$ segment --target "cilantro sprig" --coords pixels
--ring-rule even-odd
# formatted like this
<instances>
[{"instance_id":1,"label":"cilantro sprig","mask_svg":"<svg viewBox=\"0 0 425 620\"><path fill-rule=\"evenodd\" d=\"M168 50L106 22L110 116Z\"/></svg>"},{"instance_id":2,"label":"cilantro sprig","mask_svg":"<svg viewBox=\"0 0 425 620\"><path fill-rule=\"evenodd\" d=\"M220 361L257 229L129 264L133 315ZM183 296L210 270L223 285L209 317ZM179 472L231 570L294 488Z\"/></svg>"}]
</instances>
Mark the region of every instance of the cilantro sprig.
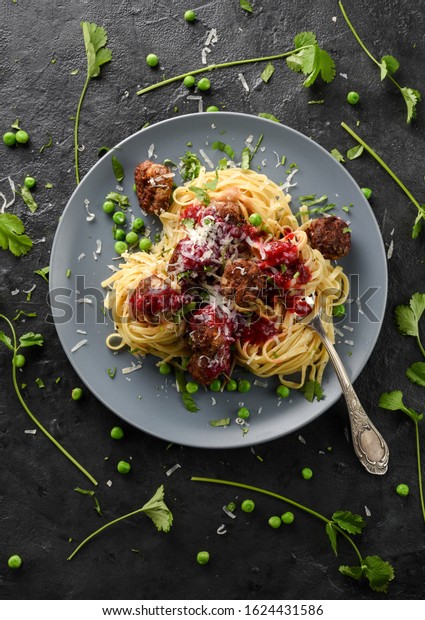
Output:
<instances>
[{"instance_id":1,"label":"cilantro sprig","mask_svg":"<svg viewBox=\"0 0 425 620\"><path fill-rule=\"evenodd\" d=\"M107 34L104 28L93 23L87 22L81 22L87 59L87 70L86 79L78 103L74 124L74 152L76 181L78 185L80 181L79 166L79 150L78 139L79 119L84 98L91 79L100 75L101 66L112 60L112 52L106 47L107 41Z\"/></svg>"},{"instance_id":2,"label":"cilantro sprig","mask_svg":"<svg viewBox=\"0 0 425 620\"><path fill-rule=\"evenodd\" d=\"M158 531L169 532L173 522L173 517L172 513L164 502L164 488L162 484L149 501L140 508L110 521L87 536L76 548L67 559L70 560L80 551L83 546L100 533L109 527L119 522L129 518L139 513L143 513L151 519Z\"/></svg>"},{"instance_id":3,"label":"cilantro sprig","mask_svg":"<svg viewBox=\"0 0 425 620\"><path fill-rule=\"evenodd\" d=\"M421 508L424 521L425 523L425 507L422 477L421 454L419 427L419 422L421 422L423 418L423 414L419 414L412 408L405 406L403 399L403 393L399 390L395 390L395 391L383 393L380 398L379 405L381 408L393 411L400 411L406 414L413 422L415 429L415 439L418 479L419 492Z\"/></svg>"},{"instance_id":4,"label":"cilantro sprig","mask_svg":"<svg viewBox=\"0 0 425 620\"><path fill-rule=\"evenodd\" d=\"M212 64L201 68L192 70L160 81L137 91L137 95L141 95L174 82L180 82L189 75L193 76L219 69L253 63L264 62L268 62L284 58L288 59L288 67L295 72L301 72L308 77L304 80L304 86L308 87L312 85L319 76L326 82L331 82L335 76L335 64L329 53L319 47L315 34L311 32L302 32L295 36L295 49L278 54L265 56L256 58L242 59L216 64Z\"/></svg>"},{"instance_id":5,"label":"cilantro sprig","mask_svg":"<svg viewBox=\"0 0 425 620\"><path fill-rule=\"evenodd\" d=\"M421 101L421 95L418 90L407 87L403 87L394 79L393 74L399 69L399 63L392 55L384 55L380 61L375 58L364 44L348 17L341 0L339 0L339 7L347 24L355 38L363 50L372 61L378 66L380 73L381 81L387 78L397 87L402 95L406 105L407 111L407 123L410 123L412 119L416 117L416 105Z\"/></svg>"},{"instance_id":6,"label":"cilantro sprig","mask_svg":"<svg viewBox=\"0 0 425 620\"><path fill-rule=\"evenodd\" d=\"M25 234L25 227L21 219L16 215L8 213L0 213L0 247L4 250L9 250L14 256L19 257L28 253L32 247L33 243L29 236Z\"/></svg>"},{"instance_id":7,"label":"cilantro sprig","mask_svg":"<svg viewBox=\"0 0 425 620\"><path fill-rule=\"evenodd\" d=\"M400 305L395 308L395 319L398 330L404 335L411 336L415 338L422 354L425 358L425 350L422 344L419 331L419 322L425 310L425 294L416 292L411 298L408 305Z\"/></svg>"},{"instance_id":8,"label":"cilantro sprig","mask_svg":"<svg viewBox=\"0 0 425 620\"><path fill-rule=\"evenodd\" d=\"M358 547L351 536L360 534L365 526L364 518L357 514L353 514L349 511L337 511L329 518L306 506L284 496L262 488L237 482L212 478L192 477L191 480L196 482L213 483L240 488L272 497L291 505L309 514L325 523L325 530L331 544L332 550L337 558L338 552L338 537L345 539L353 549L358 559L358 565L352 566L341 565L338 570L343 574L358 580L363 578L367 580L371 589L377 592L387 592L389 583L394 577L394 570L390 563L377 556L367 556L363 558Z\"/></svg>"},{"instance_id":9,"label":"cilantro sprig","mask_svg":"<svg viewBox=\"0 0 425 620\"><path fill-rule=\"evenodd\" d=\"M11 333L11 337L6 335L3 331L0 331L0 343L2 343L13 353L12 362L12 379L14 388L19 401L25 411L31 420L54 445L96 486L97 482L93 477L49 432L39 421L31 411L23 398L17 379L17 368L15 362L16 357L21 349L34 346L43 346L44 342L41 334L30 332L23 334L18 340L14 326L11 321L4 315L0 313L0 319L7 323Z\"/></svg>"}]
</instances>

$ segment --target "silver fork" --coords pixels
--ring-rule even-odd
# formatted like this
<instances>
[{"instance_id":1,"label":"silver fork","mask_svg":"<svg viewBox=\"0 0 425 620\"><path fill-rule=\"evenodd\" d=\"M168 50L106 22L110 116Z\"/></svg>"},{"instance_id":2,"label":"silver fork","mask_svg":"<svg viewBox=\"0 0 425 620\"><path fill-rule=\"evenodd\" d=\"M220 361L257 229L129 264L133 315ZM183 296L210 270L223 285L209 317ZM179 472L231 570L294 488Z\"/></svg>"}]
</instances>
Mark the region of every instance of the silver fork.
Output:
<instances>
[{"instance_id":1,"label":"silver fork","mask_svg":"<svg viewBox=\"0 0 425 620\"><path fill-rule=\"evenodd\" d=\"M369 473L380 475L385 474L388 468L389 456L389 447L366 413L356 393L339 356L324 329L321 317L322 310L320 306L319 311L311 313L301 321L307 326L314 330L320 337L328 353L337 375L346 401L349 417L354 450L360 461Z\"/></svg>"}]
</instances>

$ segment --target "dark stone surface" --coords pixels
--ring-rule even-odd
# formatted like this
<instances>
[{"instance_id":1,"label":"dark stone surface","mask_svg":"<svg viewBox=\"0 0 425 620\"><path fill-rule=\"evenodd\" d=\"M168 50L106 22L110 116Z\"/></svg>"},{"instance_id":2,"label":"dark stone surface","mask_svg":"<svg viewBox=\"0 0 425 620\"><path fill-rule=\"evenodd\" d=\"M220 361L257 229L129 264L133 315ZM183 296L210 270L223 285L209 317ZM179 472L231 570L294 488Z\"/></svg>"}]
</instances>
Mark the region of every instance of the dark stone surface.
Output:
<instances>
[{"instance_id":1,"label":"dark stone surface","mask_svg":"<svg viewBox=\"0 0 425 620\"><path fill-rule=\"evenodd\" d=\"M96 161L100 145L112 146L144 125L174 116L196 111L183 86L172 85L138 98L135 93L138 87L201 65L201 51L208 29L217 27L219 42L208 57L211 63L290 50L295 33L314 29L322 46L337 60L337 76L332 84L303 89L300 78L279 61L270 84L259 84L246 94L237 78L238 67L213 73L211 92L204 96L205 105L216 104L222 109L256 114L266 110L329 149L344 151L354 144L340 127L342 119L354 127L359 119L359 131L397 172L420 202L424 192L424 110L419 106L418 120L407 126L402 96L390 82L380 83L379 70L361 50L348 29L335 2L317 0L277 2L254 0L252 16L241 10L238 1L176 2L60 0L41 2L3 0L1 11L0 63L1 87L0 114L2 133L18 117L32 138L28 147L9 149L0 144L1 178L9 174L19 183L27 173L38 178L38 211L32 216L19 199L11 210L24 220L32 239L46 238L20 259L0 251L0 311L12 318L19 309L38 312L38 318L16 323L17 330L41 331L46 339L44 349L27 351L28 362L18 379L28 385L24 395L30 407L51 432L101 481L97 493L105 517L100 518L92 508L92 499L73 492L74 487L90 488L87 482L39 431L35 436L23 433L34 426L14 395L8 351L2 347L0 359L0 541L0 597L4 599L376 599L422 599L425 570L424 524L419 503L413 426L404 416L377 408L381 392L402 388L407 404L421 410L424 389L411 384L404 375L407 367L421 357L414 339L400 336L393 325L394 306L407 302L413 292L423 290L423 238L412 240L410 234L416 210L384 171L367 155L346 164L359 185L373 187L372 203L386 247L394 240L394 253L389 262L389 293L387 313L378 343L356 386L359 396L388 441L391 451L390 469L385 477L372 477L361 468L345 436L346 416L343 401L301 431L306 443L301 443L297 433L256 448L264 462L259 462L249 449L204 451L167 444L126 426L126 439L113 443L108 433L118 419L87 392L80 402L70 400L70 391L79 381L64 355L53 326L43 321L48 312L47 285L32 271L47 265L57 222L76 184L73 168L73 118L84 79L86 64L80 21L89 20L106 27L114 59L90 85L82 111L80 129L81 171L84 175ZM334 557L321 522L298 510L293 526L274 531L267 524L268 517L286 509L276 499L255 495L256 512L229 520L220 507L249 495L238 489L192 483L190 475L214 476L261 486L293 498L328 516L340 508L371 515L357 544L364 556L378 554L394 565L396 576L387 596L338 573L338 565L356 563L354 551L341 539L338 558ZM423 88L424 18L421 7L406 0L346 1L346 10L375 56L390 52L400 60L400 83ZM106 521L141 506L162 482L176 521L169 535L158 533L143 515L114 527L88 545L72 562L65 561L74 543ZM132 456L133 471L127 478L115 472L116 461ZM145 65L144 57L153 50L160 56L162 68L155 73ZM244 66L243 73L250 84L256 84L263 65ZM196 552L208 548L213 559L204 568L195 564ZM16 552L24 559L20 571L7 569L7 558ZM353 108L344 101L349 90L358 90L362 102ZM181 16L188 7L197 9L198 22L188 25ZM394 491L399 482L409 483L412 494L402 499ZM303 465L313 468L314 478L304 482L299 473ZM182 467L167 479L164 472L178 461ZM228 533L219 537L215 530L225 522ZM23 291L37 284L29 303ZM42 376L47 386L40 390L33 381ZM52 134L53 146L38 152ZM324 105L308 105L307 101L324 98Z\"/></svg>"}]
</instances>

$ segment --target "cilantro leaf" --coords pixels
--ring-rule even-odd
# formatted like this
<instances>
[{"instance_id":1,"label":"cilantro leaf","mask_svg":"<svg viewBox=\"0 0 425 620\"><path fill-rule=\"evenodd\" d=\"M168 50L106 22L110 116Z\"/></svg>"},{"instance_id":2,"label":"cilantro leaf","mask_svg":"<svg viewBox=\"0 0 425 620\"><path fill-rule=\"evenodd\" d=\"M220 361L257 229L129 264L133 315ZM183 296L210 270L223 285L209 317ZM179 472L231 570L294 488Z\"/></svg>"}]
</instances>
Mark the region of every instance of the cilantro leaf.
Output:
<instances>
[{"instance_id":1,"label":"cilantro leaf","mask_svg":"<svg viewBox=\"0 0 425 620\"><path fill-rule=\"evenodd\" d=\"M337 551L337 531L333 525L330 522L326 524L326 529L325 527L326 533L330 539L331 547L337 557Z\"/></svg>"},{"instance_id":2,"label":"cilantro leaf","mask_svg":"<svg viewBox=\"0 0 425 620\"><path fill-rule=\"evenodd\" d=\"M182 168L180 172L181 176L183 180L192 180L196 178L199 174L201 166L201 163L195 153L188 151L183 157L179 157L182 163Z\"/></svg>"},{"instance_id":3,"label":"cilantro leaf","mask_svg":"<svg viewBox=\"0 0 425 620\"><path fill-rule=\"evenodd\" d=\"M48 275L50 271L50 267L48 266L38 270L35 270L34 273L41 276L47 283L49 282Z\"/></svg>"},{"instance_id":4,"label":"cilantro leaf","mask_svg":"<svg viewBox=\"0 0 425 620\"><path fill-rule=\"evenodd\" d=\"M342 529L352 534L360 534L365 526L366 524L364 520L360 515L351 513L350 511L336 511L332 516L332 520Z\"/></svg>"},{"instance_id":5,"label":"cilantro leaf","mask_svg":"<svg viewBox=\"0 0 425 620\"><path fill-rule=\"evenodd\" d=\"M210 202L210 198L206 190L205 189L194 186L189 186L189 188L188 189L194 193L199 202L203 203L207 207Z\"/></svg>"},{"instance_id":6,"label":"cilantro leaf","mask_svg":"<svg viewBox=\"0 0 425 620\"><path fill-rule=\"evenodd\" d=\"M310 402L314 402L313 401L315 397L319 402L323 396L323 391L320 384L317 381L309 380L299 389L304 393L306 399Z\"/></svg>"},{"instance_id":7,"label":"cilantro leaf","mask_svg":"<svg viewBox=\"0 0 425 620\"><path fill-rule=\"evenodd\" d=\"M13 351L14 349L13 345L12 344L11 338L7 336L4 332L0 330L0 342L4 343L9 349Z\"/></svg>"},{"instance_id":8,"label":"cilantro leaf","mask_svg":"<svg viewBox=\"0 0 425 620\"><path fill-rule=\"evenodd\" d=\"M425 351L420 340L419 329L419 321L425 309L425 294L416 292L411 298L409 302L409 306L403 305L397 306L395 310L395 318L397 327L402 334L412 336L416 338L419 347L425 358Z\"/></svg>"},{"instance_id":9,"label":"cilantro leaf","mask_svg":"<svg viewBox=\"0 0 425 620\"><path fill-rule=\"evenodd\" d=\"M379 406L385 409L395 411L401 411L405 413L416 423L422 420L424 414L419 414L411 408L405 406L403 402L403 395L400 390L396 390L388 393L382 393L379 402Z\"/></svg>"},{"instance_id":10,"label":"cilantro leaf","mask_svg":"<svg viewBox=\"0 0 425 620\"><path fill-rule=\"evenodd\" d=\"M239 5L240 3L240 8L241 8L247 12L251 13L253 12L253 8L249 1L247 0L240 0Z\"/></svg>"},{"instance_id":11,"label":"cilantro leaf","mask_svg":"<svg viewBox=\"0 0 425 620\"><path fill-rule=\"evenodd\" d=\"M195 413L200 410L199 409L195 402L193 398L190 394L186 392L182 392L182 401L187 411L191 413Z\"/></svg>"},{"instance_id":12,"label":"cilantro leaf","mask_svg":"<svg viewBox=\"0 0 425 620\"><path fill-rule=\"evenodd\" d=\"M367 578L372 589L377 592L387 592L389 583L394 577L394 570L390 563L383 560L378 556L367 556L363 562L363 569L365 577Z\"/></svg>"},{"instance_id":13,"label":"cilantro leaf","mask_svg":"<svg viewBox=\"0 0 425 620\"><path fill-rule=\"evenodd\" d=\"M214 419L209 421L209 425L215 427L225 427L229 426L231 422L231 419L232 418L228 417L226 418Z\"/></svg>"},{"instance_id":14,"label":"cilantro leaf","mask_svg":"<svg viewBox=\"0 0 425 620\"><path fill-rule=\"evenodd\" d=\"M219 141L215 141L212 145L212 149L215 150L219 150L227 154L230 159L234 160L235 156L235 154L233 148L228 144L223 143L225 142Z\"/></svg>"},{"instance_id":15,"label":"cilantro leaf","mask_svg":"<svg viewBox=\"0 0 425 620\"><path fill-rule=\"evenodd\" d=\"M250 151L248 147L246 147L242 150L241 157L241 169L249 169L250 161Z\"/></svg>"},{"instance_id":16,"label":"cilantro leaf","mask_svg":"<svg viewBox=\"0 0 425 620\"><path fill-rule=\"evenodd\" d=\"M336 73L335 64L330 54L318 46L314 33L302 33L296 36L294 41L297 47L308 46L295 53L290 55L286 60L288 67L294 71L301 72L309 77L304 81L304 86L308 87L312 85L320 74L324 82L331 82L334 78Z\"/></svg>"},{"instance_id":17,"label":"cilantro leaf","mask_svg":"<svg viewBox=\"0 0 425 620\"><path fill-rule=\"evenodd\" d=\"M42 335L38 333L29 332L25 334L24 334L19 338L20 346L23 347L27 347L36 345L38 346L42 346L44 342Z\"/></svg>"},{"instance_id":18,"label":"cilantro leaf","mask_svg":"<svg viewBox=\"0 0 425 620\"><path fill-rule=\"evenodd\" d=\"M425 387L425 362L416 362L411 365L406 372L407 377L414 383L423 387Z\"/></svg>"},{"instance_id":19,"label":"cilantro leaf","mask_svg":"<svg viewBox=\"0 0 425 620\"><path fill-rule=\"evenodd\" d=\"M295 48L297 48L309 45L316 45L317 43L316 35L312 32L301 32L296 35L294 39L294 44Z\"/></svg>"},{"instance_id":20,"label":"cilantro leaf","mask_svg":"<svg viewBox=\"0 0 425 620\"><path fill-rule=\"evenodd\" d=\"M258 113L259 118L263 118L274 121L275 122L280 123L280 120L278 119L272 114L264 112Z\"/></svg>"},{"instance_id":21,"label":"cilantro leaf","mask_svg":"<svg viewBox=\"0 0 425 620\"><path fill-rule=\"evenodd\" d=\"M380 68L381 66L381 81L388 75L386 74L393 75L397 71L399 67L399 63L393 56L389 55L384 55L381 59Z\"/></svg>"},{"instance_id":22,"label":"cilantro leaf","mask_svg":"<svg viewBox=\"0 0 425 620\"><path fill-rule=\"evenodd\" d=\"M167 506L164 501L164 488L162 484L152 497L141 509L153 522L159 531L169 532L173 522L173 515Z\"/></svg>"},{"instance_id":23,"label":"cilantro leaf","mask_svg":"<svg viewBox=\"0 0 425 620\"><path fill-rule=\"evenodd\" d=\"M341 163L344 163L345 161L345 160L343 156L338 149L335 148L330 151L330 152L333 157L338 161Z\"/></svg>"},{"instance_id":24,"label":"cilantro leaf","mask_svg":"<svg viewBox=\"0 0 425 620\"><path fill-rule=\"evenodd\" d=\"M213 192L216 188L218 183L218 172L216 169L215 174L215 178L204 183L203 188L207 190L212 190Z\"/></svg>"},{"instance_id":25,"label":"cilantro leaf","mask_svg":"<svg viewBox=\"0 0 425 620\"><path fill-rule=\"evenodd\" d=\"M25 234L25 228L23 223L16 215L7 213L0 213L0 247L4 250L8 249L17 257L27 254L32 247L33 244L31 239Z\"/></svg>"},{"instance_id":26,"label":"cilantro leaf","mask_svg":"<svg viewBox=\"0 0 425 620\"><path fill-rule=\"evenodd\" d=\"M118 183L122 181L124 178L125 174L124 169L121 163L116 156L112 155L111 159L111 163L115 177Z\"/></svg>"},{"instance_id":27,"label":"cilantro leaf","mask_svg":"<svg viewBox=\"0 0 425 620\"><path fill-rule=\"evenodd\" d=\"M31 190L30 192L29 188L24 185L20 187L20 194L24 202L29 209L30 209L31 213L34 213L38 208L38 206L32 195Z\"/></svg>"},{"instance_id":28,"label":"cilantro leaf","mask_svg":"<svg viewBox=\"0 0 425 620\"><path fill-rule=\"evenodd\" d=\"M348 160L353 160L357 158L362 154L364 149L363 145L357 145L347 150L347 151L346 155Z\"/></svg>"},{"instance_id":29,"label":"cilantro leaf","mask_svg":"<svg viewBox=\"0 0 425 620\"><path fill-rule=\"evenodd\" d=\"M400 90L406 104L407 110L407 123L410 123L412 119L416 118L416 107L417 103L419 103L421 99L421 95L418 90L406 87L400 88Z\"/></svg>"},{"instance_id":30,"label":"cilantro leaf","mask_svg":"<svg viewBox=\"0 0 425 620\"><path fill-rule=\"evenodd\" d=\"M264 83L268 83L268 82L272 76L275 71L275 69L274 65L270 62L269 61L265 68L262 72L260 76Z\"/></svg>"},{"instance_id":31,"label":"cilantro leaf","mask_svg":"<svg viewBox=\"0 0 425 620\"><path fill-rule=\"evenodd\" d=\"M343 575L348 576L354 578L352 579L360 580L364 574L364 569L360 566L341 566L340 565L339 570Z\"/></svg>"},{"instance_id":32,"label":"cilantro leaf","mask_svg":"<svg viewBox=\"0 0 425 620\"><path fill-rule=\"evenodd\" d=\"M130 202L128 196L125 195L118 192L112 191L106 195L106 196L105 200L109 200L114 202L117 203L118 207L123 210L125 211L128 206L130 206Z\"/></svg>"}]
</instances>

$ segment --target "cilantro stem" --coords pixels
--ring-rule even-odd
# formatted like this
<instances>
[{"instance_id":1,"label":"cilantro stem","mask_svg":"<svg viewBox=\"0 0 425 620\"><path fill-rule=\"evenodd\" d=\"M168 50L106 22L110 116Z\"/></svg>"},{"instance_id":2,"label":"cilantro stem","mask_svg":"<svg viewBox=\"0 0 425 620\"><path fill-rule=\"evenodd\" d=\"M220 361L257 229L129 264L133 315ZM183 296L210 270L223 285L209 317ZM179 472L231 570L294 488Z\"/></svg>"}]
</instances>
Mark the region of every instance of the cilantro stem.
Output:
<instances>
[{"instance_id":1,"label":"cilantro stem","mask_svg":"<svg viewBox=\"0 0 425 620\"><path fill-rule=\"evenodd\" d=\"M98 484L91 474L84 469L76 460L48 431L38 420L30 410L24 400L19 387L17 379L17 370L12 357L12 376L14 388L18 398L23 408L32 421L55 446L80 470L94 485ZM17 345L16 333L13 325L7 317L0 313L0 319L3 319L8 324L12 334L13 340L13 356L15 356L19 348Z\"/></svg>"},{"instance_id":2,"label":"cilantro stem","mask_svg":"<svg viewBox=\"0 0 425 620\"><path fill-rule=\"evenodd\" d=\"M421 507L424 521L425 523L425 507L423 490L422 475L421 459L420 450L420 446L419 429L418 420L413 419L415 426L415 437L417 460L418 474L419 490Z\"/></svg>"},{"instance_id":3,"label":"cilantro stem","mask_svg":"<svg viewBox=\"0 0 425 620\"><path fill-rule=\"evenodd\" d=\"M386 163L382 159L358 134L343 122L341 122L341 126L360 144L364 147L364 148L383 168L399 186L402 190L416 207L421 217L425 217L425 208L421 205L419 203L405 185Z\"/></svg>"},{"instance_id":4,"label":"cilantro stem","mask_svg":"<svg viewBox=\"0 0 425 620\"><path fill-rule=\"evenodd\" d=\"M75 168L76 180L77 186L80 182L79 167L79 159L78 138L78 134L79 122L80 114L83 102L90 80L90 75L87 75L86 80L81 93L78 104L74 124L74 150Z\"/></svg>"},{"instance_id":5,"label":"cilantro stem","mask_svg":"<svg viewBox=\"0 0 425 620\"><path fill-rule=\"evenodd\" d=\"M355 552L359 561L360 567L363 563L363 558L357 546L349 535L341 528L328 518L314 510L306 506L286 497L265 489L258 487L249 485L242 483L212 478L196 477L191 477L191 481L212 483L241 488L251 491L256 492L278 499L299 509L321 520L327 524L329 524L343 536L351 546Z\"/></svg>"},{"instance_id":6,"label":"cilantro stem","mask_svg":"<svg viewBox=\"0 0 425 620\"><path fill-rule=\"evenodd\" d=\"M136 95L141 95L174 82L183 80L186 77L190 75L198 75L202 73L224 68L245 64L269 61L284 58L294 54L304 49L311 47L311 45L305 45L284 53L262 57L249 59L243 59L217 64L213 64L166 79L137 91Z\"/></svg>"}]
</instances>

